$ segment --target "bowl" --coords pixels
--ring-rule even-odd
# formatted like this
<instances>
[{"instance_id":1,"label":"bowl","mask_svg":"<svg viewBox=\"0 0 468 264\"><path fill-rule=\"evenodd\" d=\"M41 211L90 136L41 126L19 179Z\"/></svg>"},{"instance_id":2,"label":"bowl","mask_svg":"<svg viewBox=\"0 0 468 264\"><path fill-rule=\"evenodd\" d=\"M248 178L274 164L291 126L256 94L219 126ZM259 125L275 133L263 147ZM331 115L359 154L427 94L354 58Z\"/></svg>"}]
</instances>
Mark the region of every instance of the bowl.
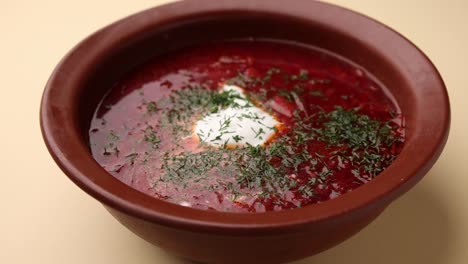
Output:
<instances>
[{"instance_id":1,"label":"bowl","mask_svg":"<svg viewBox=\"0 0 468 264\"><path fill-rule=\"evenodd\" d=\"M248 0L193 0L177 2L153 8L120 20L98 31L74 47L58 65L47 83L42 100L40 117L43 137L50 153L58 165L73 182L104 205L117 220L140 237L176 255L197 261L211 263L279 263L307 257L334 246L355 234L376 218L389 204L416 184L428 171L440 155L448 136L450 120L449 102L446 89L440 75L429 59L412 43L385 25L352 11L328 4L309 0L296 0L286 4L281 0L258 1ZM344 57L364 67L388 87L400 106L406 118L406 140L403 150L394 163L373 180L351 192L326 202L286 211L259 213L231 213L191 209L157 199L132 189L109 174L93 159L88 146L88 131L93 112L109 87L122 75L151 57L189 45L208 41L250 37L293 41L322 48Z\"/></svg>"}]
</instances>

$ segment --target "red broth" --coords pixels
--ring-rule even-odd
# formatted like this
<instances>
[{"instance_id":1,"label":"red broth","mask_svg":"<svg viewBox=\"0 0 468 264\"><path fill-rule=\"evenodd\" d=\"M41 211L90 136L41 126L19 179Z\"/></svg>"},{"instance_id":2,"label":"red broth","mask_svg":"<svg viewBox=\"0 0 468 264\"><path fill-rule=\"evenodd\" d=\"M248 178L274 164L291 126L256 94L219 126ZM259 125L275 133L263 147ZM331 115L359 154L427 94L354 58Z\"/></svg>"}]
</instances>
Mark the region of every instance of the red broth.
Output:
<instances>
[{"instance_id":1,"label":"red broth","mask_svg":"<svg viewBox=\"0 0 468 264\"><path fill-rule=\"evenodd\" d=\"M390 165L402 149L404 138L403 116L396 103L382 85L363 68L323 50L284 43L246 40L205 44L184 49L152 59L120 80L103 99L92 120L89 135L92 153L96 161L112 175L129 186L154 197L193 208L234 212L261 212L296 208L329 200L351 191L370 181ZM215 146L203 141L201 136L193 132L196 122L206 116L234 106L238 95L223 91L221 87L226 84L239 86L253 106L267 113L278 121L273 135L259 145L245 144L239 147L228 144ZM229 125L237 124L240 128L239 120L229 120ZM232 134L234 140L242 136ZM261 137L260 130L255 137Z\"/></svg>"}]
</instances>

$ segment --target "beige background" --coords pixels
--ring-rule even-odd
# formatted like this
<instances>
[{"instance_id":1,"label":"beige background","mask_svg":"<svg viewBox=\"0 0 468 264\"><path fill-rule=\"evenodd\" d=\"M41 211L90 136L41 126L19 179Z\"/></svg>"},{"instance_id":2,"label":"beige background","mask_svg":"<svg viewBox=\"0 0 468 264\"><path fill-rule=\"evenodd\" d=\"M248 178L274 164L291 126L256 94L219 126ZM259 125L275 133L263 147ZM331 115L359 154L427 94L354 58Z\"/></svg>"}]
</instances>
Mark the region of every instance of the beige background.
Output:
<instances>
[{"instance_id":1,"label":"beige background","mask_svg":"<svg viewBox=\"0 0 468 264\"><path fill-rule=\"evenodd\" d=\"M75 44L93 31L119 18L166 1L85 0L81 1L45 0L39 1L13 0L1 0L0 6L0 119L2 123L0 131L0 213L0 263L186 263L144 242L117 223L98 203L76 187L61 173L48 154L40 137L38 114L41 93L49 75L62 56ZM468 1L462 0L408 0L333 0L332 2L345 6L375 18L401 32L426 52L439 69L446 82L451 99L453 114L451 135L443 155L431 171L418 186L396 202L371 225L359 234L337 247L318 255L296 263L392 263L460 264L468 263L468 150L468 51Z\"/></svg>"}]
</instances>

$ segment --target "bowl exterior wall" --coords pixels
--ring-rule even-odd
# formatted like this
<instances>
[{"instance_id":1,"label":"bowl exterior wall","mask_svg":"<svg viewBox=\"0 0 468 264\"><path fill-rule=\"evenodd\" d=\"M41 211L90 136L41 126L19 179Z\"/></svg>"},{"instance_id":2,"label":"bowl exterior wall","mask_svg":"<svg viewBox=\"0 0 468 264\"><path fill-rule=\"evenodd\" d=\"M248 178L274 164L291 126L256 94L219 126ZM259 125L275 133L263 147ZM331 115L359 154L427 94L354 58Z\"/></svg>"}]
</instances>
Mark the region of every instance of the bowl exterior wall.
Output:
<instances>
[{"instance_id":1,"label":"bowl exterior wall","mask_svg":"<svg viewBox=\"0 0 468 264\"><path fill-rule=\"evenodd\" d=\"M270 264L287 262L311 256L333 247L351 237L379 216L386 206L380 207L345 222L336 223L332 228L311 228L306 231L294 234L271 236L266 235L258 236L219 235L215 234L172 228L143 220L106 206L107 210L122 224L135 234L152 244L180 257L204 263L246 263L266 263Z\"/></svg>"}]
</instances>

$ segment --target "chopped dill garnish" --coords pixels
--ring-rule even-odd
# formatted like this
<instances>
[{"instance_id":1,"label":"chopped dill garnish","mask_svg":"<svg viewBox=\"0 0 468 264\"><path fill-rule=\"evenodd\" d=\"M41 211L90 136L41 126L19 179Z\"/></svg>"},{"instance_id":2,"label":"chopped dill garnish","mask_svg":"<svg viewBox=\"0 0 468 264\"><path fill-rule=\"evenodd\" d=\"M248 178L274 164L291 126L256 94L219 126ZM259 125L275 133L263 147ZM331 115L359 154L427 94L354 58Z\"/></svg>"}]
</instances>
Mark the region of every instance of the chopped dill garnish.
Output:
<instances>
[{"instance_id":1,"label":"chopped dill garnish","mask_svg":"<svg viewBox=\"0 0 468 264\"><path fill-rule=\"evenodd\" d=\"M147 103L146 108L147 108L147 112L150 114L156 113L158 110L158 109L155 102L151 101L152 102Z\"/></svg>"},{"instance_id":2,"label":"chopped dill garnish","mask_svg":"<svg viewBox=\"0 0 468 264\"><path fill-rule=\"evenodd\" d=\"M323 97L324 95L322 91L320 90L310 90L309 93L311 96L319 97Z\"/></svg>"},{"instance_id":3,"label":"chopped dill garnish","mask_svg":"<svg viewBox=\"0 0 468 264\"><path fill-rule=\"evenodd\" d=\"M111 130L108 135L107 139L110 141L116 141L120 140L120 138L116 133L115 131Z\"/></svg>"},{"instance_id":4,"label":"chopped dill garnish","mask_svg":"<svg viewBox=\"0 0 468 264\"><path fill-rule=\"evenodd\" d=\"M237 135L236 135L232 137L235 142L237 143L243 139L244 137Z\"/></svg>"},{"instance_id":5,"label":"chopped dill garnish","mask_svg":"<svg viewBox=\"0 0 468 264\"><path fill-rule=\"evenodd\" d=\"M150 126L149 126L145 129L144 140L150 144L153 149L155 149L159 148L159 143L161 143L161 140L156 131Z\"/></svg>"}]
</instances>

